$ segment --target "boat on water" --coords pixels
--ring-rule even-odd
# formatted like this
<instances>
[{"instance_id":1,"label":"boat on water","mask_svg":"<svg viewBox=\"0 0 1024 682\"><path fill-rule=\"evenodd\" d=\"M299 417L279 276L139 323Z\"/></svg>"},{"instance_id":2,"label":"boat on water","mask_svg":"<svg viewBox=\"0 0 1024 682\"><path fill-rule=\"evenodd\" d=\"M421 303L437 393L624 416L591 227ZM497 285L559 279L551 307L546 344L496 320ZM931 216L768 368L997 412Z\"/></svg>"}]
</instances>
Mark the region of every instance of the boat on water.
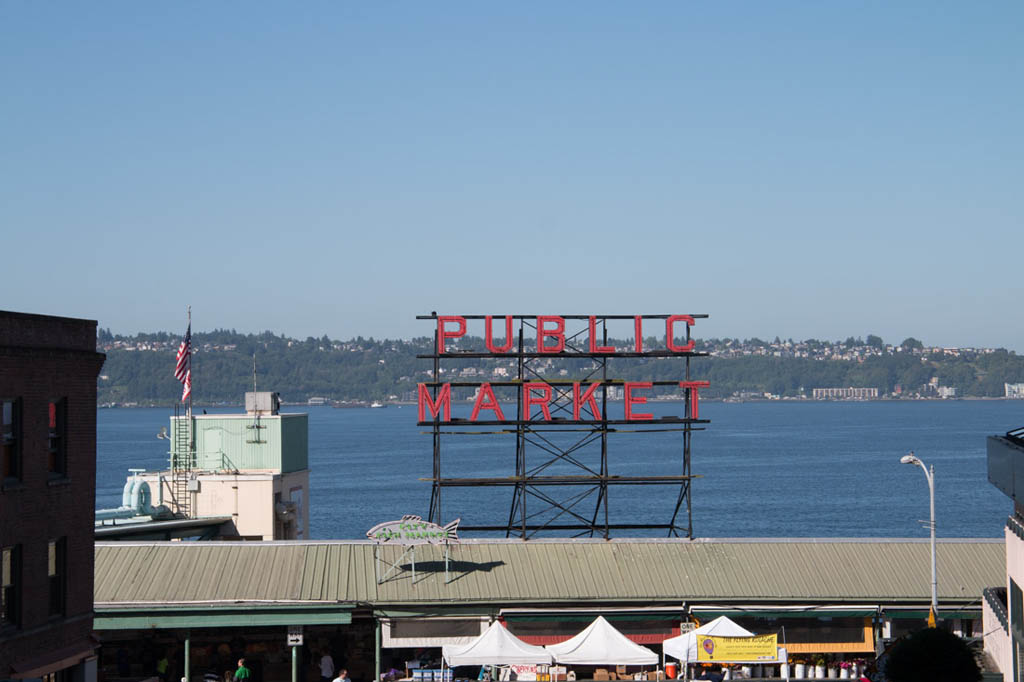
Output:
<instances>
[{"instance_id":1,"label":"boat on water","mask_svg":"<svg viewBox=\"0 0 1024 682\"><path fill-rule=\"evenodd\" d=\"M370 406L372 408L384 408L387 406L386 405L378 401L373 401Z\"/></svg>"}]
</instances>

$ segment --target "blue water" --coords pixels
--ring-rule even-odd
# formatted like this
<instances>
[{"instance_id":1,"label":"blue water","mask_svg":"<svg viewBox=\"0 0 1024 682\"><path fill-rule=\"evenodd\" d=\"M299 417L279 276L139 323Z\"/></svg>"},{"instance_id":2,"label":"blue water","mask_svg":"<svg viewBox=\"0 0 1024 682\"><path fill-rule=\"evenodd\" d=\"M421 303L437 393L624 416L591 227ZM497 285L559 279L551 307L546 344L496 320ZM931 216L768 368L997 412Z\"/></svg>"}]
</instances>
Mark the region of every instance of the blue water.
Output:
<instances>
[{"instance_id":1,"label":"blue water","mask_svg":"<svg viewBox=\"0 0 1024 682\"><path fill-rule=\"evenodd\" d=\"M692 473L703 477L693 482L692 501L694 534L701 537L927 537L918 520L928 517L928 486L920 469L898 462L910 449L935 468L937 534L941 537L999 537L1011 502L986 481L985 437L1024 425L1024 402L984 401L825 403L702 403L700 414L712 423L692 437ZM414 405L381 409L287 408L309 413L311 538L362 538L373 524L409 513L427 515L431 485L417 479L430 476L432 437L417 425ZM158 469L167 467L167 441L155 439L160 427L168 425L169 409L99 409L98 415L97 507L117 507L128 467ZM623 475L678 474L682 439L679 433L612 435L609 439L610 473ZM507 476L514 472L514 436L452 437L443 440L444 476ZM612 487L609 502L612 523L667 522L676 498L675 488ZM464 524L505 523L511 503L509 489L446 489L442 508L445 521L461 515ZM680 414L678 404L653 404L655 415ZM662 536L664 532L620 531L618 536ZM594 445L579 454L588 464L593 460ZM588 499L579 505L589 515L594 505ZM569 471L555 466L549 473Z\"/></svg>"}]
</instances>

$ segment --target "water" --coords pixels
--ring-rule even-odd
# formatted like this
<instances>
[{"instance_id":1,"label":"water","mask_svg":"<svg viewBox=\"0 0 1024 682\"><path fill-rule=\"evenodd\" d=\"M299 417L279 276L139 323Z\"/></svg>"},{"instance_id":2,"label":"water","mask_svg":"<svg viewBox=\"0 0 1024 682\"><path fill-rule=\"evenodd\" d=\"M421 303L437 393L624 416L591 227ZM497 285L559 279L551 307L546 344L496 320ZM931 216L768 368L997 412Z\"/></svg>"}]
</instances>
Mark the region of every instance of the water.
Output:
<instances>
[{"instance_id":1,"label":"water","mask_svg":"<svg viewBox=\"0 0 1024 682\"><path fill-rule=\"evenodd\" d=\"M1024 424L1024 403L1011 401L850 402L852 403L702 403L701 416L713 420L706 430L693 434L692 473L704 476L694 482L692 496L694 533L701 537L928 537L918 520L928 517L928 485L920 469L898 462L910 449L935 469L937 533L939 537L999 537L1012 503L987 482L985 438ZM431 437L416 425L415 405L382 409L287 408L309 413L310 529L312 538L362 538L373 524L409 513L427 515L431 484L417 480L431 473ZM97 507L118 507L128 467L167 468L167 442L155 437L161 426L168 426L169 409L99 409L98 414ZM609 461L612 474L628 475L677 473L681 438L680 434L611 435ZM509 476L515 459L513 437L477 436L445 439L445 476ZM612 522L668 521L676 497L672 488L613 487L609 501ZM466 524L505 523L511 496L507 489L461 489L445 493L443 516L446 521L460 515ZM678 404L653 404L655 415L680 414ZM631 536L662 536L664 532L628 531Z\"/></svg>"}]
</instances>

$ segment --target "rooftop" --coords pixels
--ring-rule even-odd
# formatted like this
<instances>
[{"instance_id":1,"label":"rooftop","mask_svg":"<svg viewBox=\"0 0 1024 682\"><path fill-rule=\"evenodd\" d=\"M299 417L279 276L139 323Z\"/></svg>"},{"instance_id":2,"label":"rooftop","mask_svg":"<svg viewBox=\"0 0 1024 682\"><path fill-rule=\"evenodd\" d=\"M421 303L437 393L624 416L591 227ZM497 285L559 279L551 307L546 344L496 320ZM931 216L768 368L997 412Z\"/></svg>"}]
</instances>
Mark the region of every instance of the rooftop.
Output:
<instances>
[{"instance_id":1,"label":"rooftop","mask_svg":"<svg viewBox=\"0 0 1024 682\"><path fill-rule=\"evenodd\" d=\"M418 546L415 555L416 581L413 585L410 557L400 558L403 548L363 541L96 543L95 598L97 612L107 609L142 607L156 603L176 604L285 602L302 604L419 605L467 604L505 606L565 603L581 604L713 602L719 604L796 603L927 603L930 598L929 542L925 539L744 539L652 540L466 540L451 546L447 584L443 547ZM980 600L983 588L1005 583L1005 551L1002 539L938 540L937 547L939 603L966 605ZM375 552L379 552L382 574L396 561L404 567L378 585Z\"/></svg>"}]
</instances>

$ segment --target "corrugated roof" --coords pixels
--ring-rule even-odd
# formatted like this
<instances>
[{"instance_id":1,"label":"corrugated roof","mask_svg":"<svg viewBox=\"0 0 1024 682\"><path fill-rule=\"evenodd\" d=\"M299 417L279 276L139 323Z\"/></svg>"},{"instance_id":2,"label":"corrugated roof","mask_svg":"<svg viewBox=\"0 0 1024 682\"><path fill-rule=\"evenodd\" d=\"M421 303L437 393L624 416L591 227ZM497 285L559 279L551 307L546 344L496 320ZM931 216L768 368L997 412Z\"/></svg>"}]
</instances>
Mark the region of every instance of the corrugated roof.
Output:
<instances>
[{"instance_id":1,"label":"corrugated roof","mask_svg":"<svg viewBox=\"0 0 1024 682\"><path fill-rule=\"evenodd\" d=\"M730 602L735 603L782 602L873 603L928 602L930 598L930 554L927 540L837 539L639 540L470 540L452 546L449 581L446 585L443 548L424 545L416 549L416 583L412 579L410 556L379 586L375 578L375 544L357 541L237 543L206 542L96 543L95 600L97 609L157 602L166 603L291 601L365 604L375 606L487 603L505 606L560 603ZM939 540L937 550L939 602L965 602L980 600L983 588L1005 584L1005 552L1002 540ZM382 572L402 555L401 547L380 546Z\"/></svg>"}]
</instances>

